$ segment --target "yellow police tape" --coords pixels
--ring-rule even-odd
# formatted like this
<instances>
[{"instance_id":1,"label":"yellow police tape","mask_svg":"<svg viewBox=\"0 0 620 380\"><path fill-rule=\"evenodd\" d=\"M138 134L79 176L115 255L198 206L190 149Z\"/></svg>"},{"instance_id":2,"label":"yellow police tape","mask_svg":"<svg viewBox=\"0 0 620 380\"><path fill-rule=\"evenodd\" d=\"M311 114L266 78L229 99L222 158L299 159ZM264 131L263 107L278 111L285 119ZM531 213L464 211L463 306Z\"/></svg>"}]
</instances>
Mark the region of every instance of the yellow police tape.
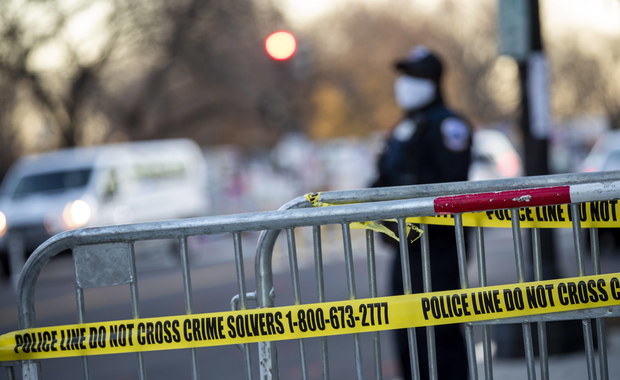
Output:
<instances>
[{"instance_id":1,"label":"yellow police tape","mask_svg":"<svg viewBox=\"0 0 620 380\"><path fill-rule=\"evenodd\" d=\"M569 204L552 205L517 209L517 214L522 228L572 228L572 215ZM579 205L579 217L582 228L620 228L620 202L616 200L583 203ZM467 227L481 227L512 228L512 213L510 209L490 210L492 211L462 213L463 225ZM437 216L419 217L406 218L407 222L413 227L413 224L454 225L454 215L441 215ZM320 201L320 193L306 194L306 199L315 207L334 205ZM386 233L382 228L371 228L376 231Z\"/></svg>"},{"instance_id":2,"label":"yellow police tape","mask_svg":"<svg viewBox=\"0 0 620 380\"><path fill-rule=\"evenodd\" d=\"M560 204L517 209L517 213L521 228L572 228L572 215L569 204ZM616 200L583 203L579 205L579 212L580 226L584 228L620 228L620 202ZM480 212L462 213L463 225L467 227L481 227L510 228L512 224L512 211L508 209L495 210ZM441 215L427 217L407 218L407 222L412 222L424 224L454 225L454 215Z\"/></svg>"},{"instance_id":3,"label":"yellow police tape","mask_svg":"<svg viewBox=\"0 0 620 380\"><path fill-rule=\"evenodd\" d=\"M505 285L376 298L214 313L113 321L36 328L12 332L0 336L0 361L6 361L120 353L227 345L366 332L435 325L478 321L604 307L620 307L620 273L609 274Z\"/></svg>"},{"instance_id":4,"label":"yellow police tape","mask_svg":"<svg viewBox=\"0 0 620 380\"><path fill-rule=\"evenodd\" d=\"M384 225L377 221L365 221L363 222L355 222L350 224L351 228L358 229L366 229L385 234L386 235L398 241L400 240L396 233ZM409 239L410 243L412 243L420 237L423 231L411 222L406 222L406 235ZM332 206L332 204L319 201L320 193L310 193L305 195L306 200L311 203L313 207L323 207ZM384 220L386 221L397 222L395 219ZM411 234L413 230L417 233L415 235Z\"/></svg>"}]
</instances>

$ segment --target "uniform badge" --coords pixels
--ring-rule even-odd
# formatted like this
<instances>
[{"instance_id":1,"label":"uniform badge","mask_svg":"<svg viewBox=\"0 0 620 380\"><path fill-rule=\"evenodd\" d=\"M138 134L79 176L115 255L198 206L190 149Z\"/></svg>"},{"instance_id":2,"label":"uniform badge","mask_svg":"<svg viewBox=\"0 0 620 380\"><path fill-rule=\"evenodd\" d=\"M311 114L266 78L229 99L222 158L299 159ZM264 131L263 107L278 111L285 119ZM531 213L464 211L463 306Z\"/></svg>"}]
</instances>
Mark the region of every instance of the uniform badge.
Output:
<instances>
[{"instance_id":1,"label":"uniform badge","mask_svg":"<svg viewBox=\"0 0 620 380\"><path fill-rule=\"evenodd\" d=\"M461 120L457 118L447 118L442 123L440 127L444 145L448 150L458 152L466 150L469 144L470 133L466 124Z\"/></svg>"}]
</instances>

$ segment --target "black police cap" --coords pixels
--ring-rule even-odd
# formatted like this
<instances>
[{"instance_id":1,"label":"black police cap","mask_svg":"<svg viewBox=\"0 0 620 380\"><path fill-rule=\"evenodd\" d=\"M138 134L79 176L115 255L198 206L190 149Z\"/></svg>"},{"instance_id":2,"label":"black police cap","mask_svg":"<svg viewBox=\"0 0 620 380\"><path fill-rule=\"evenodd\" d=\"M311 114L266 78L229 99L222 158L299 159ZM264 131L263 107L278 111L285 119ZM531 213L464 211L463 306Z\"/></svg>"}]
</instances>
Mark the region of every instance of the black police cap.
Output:
<instances>
[{"instance_id":1,"label":"black police cap","mask_svg":"<svg viewBox=\"0 0 620 380\"><path fill-rule=\"evenodd\" d=\"M441 60L432 52L427 48L423 46L418 46L411 50L411 51L407 57L397 60L394 64L394 68L401 73L418 78L430 79L438 82L442 75L443 67Z\"/></svg>"}]
</instances>

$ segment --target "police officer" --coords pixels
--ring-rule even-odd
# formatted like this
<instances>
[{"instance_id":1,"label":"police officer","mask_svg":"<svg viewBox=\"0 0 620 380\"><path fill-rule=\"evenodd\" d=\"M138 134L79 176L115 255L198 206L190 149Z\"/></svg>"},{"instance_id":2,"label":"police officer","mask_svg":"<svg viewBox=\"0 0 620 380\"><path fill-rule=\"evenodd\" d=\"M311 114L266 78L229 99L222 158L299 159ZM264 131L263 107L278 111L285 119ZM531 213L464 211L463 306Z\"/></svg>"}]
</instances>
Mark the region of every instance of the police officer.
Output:
<instances>
[{"instance_id":1,"label":"police officer","mask_svg":"<svg viewBox=\"0 0 620 380\"><path fill-rule=\"evenodd\" d=\"M394 84L396 102L405 114L390 134L378 161L378 176L374 187L408 185L460 181L467 181L470 162L472 129L464 119L446 107L442 96L440 83L444 68L438 56L423 46L417 46L407 56L394 64L399 75ZM428 226L426 233L429 239L432 291L451 290L460 288L455 232L453 227L437 226ZM436 354L439 380L454 379L467 379L468 369L466 349L460 325L435 326ZM413 293L423 292L420 244L419 240L409 244L412 287ZM403 294L402 272L398 243L390 239L383 239L394 247L395 253L391 283L393 294ZM428 379L428 358L425 328L418 328L416 332L421 379ZM406 330L397 330L397 341L402 369L406 379L412 378L410 367L408 343Z\"/></svg>"}]
</instances>

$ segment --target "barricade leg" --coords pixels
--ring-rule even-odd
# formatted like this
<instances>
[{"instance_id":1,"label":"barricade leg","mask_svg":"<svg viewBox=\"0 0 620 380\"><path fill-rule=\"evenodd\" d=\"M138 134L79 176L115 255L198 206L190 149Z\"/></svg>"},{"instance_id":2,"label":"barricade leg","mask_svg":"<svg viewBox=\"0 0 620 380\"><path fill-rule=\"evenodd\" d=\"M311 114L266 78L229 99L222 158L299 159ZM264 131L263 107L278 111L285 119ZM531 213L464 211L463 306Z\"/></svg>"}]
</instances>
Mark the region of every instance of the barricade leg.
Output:
<instances>
[{"instance_id":1,"label":"barricade leg","mask_svg":"<svg viewBox=\"0 0 620 380\"><path fill-rule=\"evenodd\" d=\"M370 296L373 298L378 297L377 284L377 274L375 254L375 250L374 233L367 229L366 234L367 261L369 278ZM381 353L381 345L379 332L373 332L373 353L375 361L375 378L378 380L382 380Z\"/></svg>"},{"instance_id":2,"label":"barricade leg","mask_svg":"<svg viewBox=\"0 0 620 380\"><path fill-rule=\"evenodd\" d=\"M547 342L547 333L546 324L542 321L537 323L540 362L541 370L541 380L548 380L549 378L548 351ZM535 227L532 231L532 244L534 271L534 278L537 282L543 280L542 256L540 240L540 230Z\"/></svg>"},{"instance_id":3,"label":"barricade leg","mask_svg":"<svg viewBox=\"0 0 620 380\"><path fill-rule=\"evenodd\" d=\"M462 289L469 288L469 282L467 268L466 240L465 235L462 218L462 214L455 214L455 232L457 247L457 255L459 272L459 276ZM463 327L465 331L465 337L467 348L467 357L469 368L469 376L473 379L477 379L477 363L475 353L475 344L473 334L473 329L471 325L465 324Z\"/></svg>"},{"instance_id":4,"label":"barricade leg","mask_svg":"<svg viewBox=\"0 0 620 380\"><path fill-rule=\"evenodd\" d=\"M605 320L599 317L596 321L598 348L600 375L601 380L609 380L609 369L607 349L606 327ZM591 251L594 274L601 274L599 237L598 230L594 228L589 228L590 244L590 253Z\"/></svg>"},{"instance_id":5,"label":"barricade leg","mask_svg":"<svg viewBox=\"0 0 620 380\"><path fill-rule=\"evenodd\" d=\"M586 274L583 245L584 246L580 223L579 212L579 204L571 204L571 212L573 221L572 226L573 236L577 262L578 274L580 276L585 276ZM582 322L587 366L589 379L596 379L593 336L592 337L591 319L584 319Z\"/></svg>"},{"instance_id":6,"label":"barricade leg","mask_svg":"<svg viewBox=\"0 0 620 380\"><path fill-rule=\"evenodd\" d=\"M421 234L420 239L421 249L423 288L423 292L432 292L431 275L431 264L428 233L428 226L424 225L420 225ZM426 328L427 345L428 359L428 368L431 379L435 380L438 368L437 367L436 348L435 333L435 329L432 325Z\"/></svg>"},{"instance_id":7,"label":"barricade leg","mask_svg":"<svg viewBox=\"0 0 620 380\"><path fill-rule=\"evenodd\" d=\"M325 302L324 268L323 263L323 253L321 239L321 230L320 226L313 226L312 228L315 274L317 281L317 293L319 302ZM323 379L329 379L329 374L328 347L326 337L320 337L321 370Z\"/></svg>"},{"instance_id":8,"label":"barricade leg","mask_svg":"<svg viewBox=\"0 0 620 380\"><path fill-rule=\"evenodd\" d=\"M2 363L2 366L5 367L8 380L16 380L15 367L17 363L11 362L7 362L9 363Z\"/></svg>"},{"instance_id":9,"label":"barricade leg","mask_svg":"<svg viewBox=\"0 0 620 380\"><path fill-rule=\"evenodd\" d=\"M478 269L479 280L480 286L487 286L487 272L485 251L484 244L484 233L482 227L474 227L475 234L476 250L476 254ZM489 380L493 379L492 354L492 346L490 326L486 325L481 326L482 332L483 353L484 361L484 367L485 379Z\"/></svg>"},{"instance_id":10,"label":"barricade leg","mask_svg":"<svg viewBox=\"0 0 620 380\"><path fill-rule=\"evenodd\" d=\"M398 232L400 244L400 262L402 274L402 280L403 294L407 295L412 293L412 285L410 261L408 240L408 232L405 219L399 217L398 222ZM407 343L409 354L411 376L416 380L420 378L420 372L417 339L417 333L415 328L407 328Z\"/></svg>"}]
</instances>

